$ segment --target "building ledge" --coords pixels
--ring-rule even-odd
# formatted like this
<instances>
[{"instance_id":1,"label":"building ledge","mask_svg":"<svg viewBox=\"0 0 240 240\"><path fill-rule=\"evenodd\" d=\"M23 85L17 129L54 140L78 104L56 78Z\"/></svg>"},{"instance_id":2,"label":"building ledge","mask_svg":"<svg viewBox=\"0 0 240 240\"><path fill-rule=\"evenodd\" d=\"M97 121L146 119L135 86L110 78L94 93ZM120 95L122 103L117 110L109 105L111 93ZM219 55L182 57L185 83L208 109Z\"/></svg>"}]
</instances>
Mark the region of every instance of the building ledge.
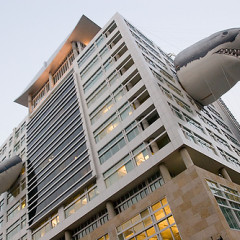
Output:
<instances>
[{"instance_id":1,"label":"building ledge","mask_svg":"<svg viewBox=\"0 0 240 240\"><path fill-rule=\"evenodd\" d=\"M83 15L77 24L74 29L58 48L48 60L45 64L36 75L28 86L18 98L14 102L22 105L28 107L28 95L32 95L42 88L44 84L45 84L49 77L49 72L54 73L58 68L61 63L70 51L72 48L72 42L80 42L86 45L91 41L101 28L85 16Z\"/></svg>"}]
</instances>

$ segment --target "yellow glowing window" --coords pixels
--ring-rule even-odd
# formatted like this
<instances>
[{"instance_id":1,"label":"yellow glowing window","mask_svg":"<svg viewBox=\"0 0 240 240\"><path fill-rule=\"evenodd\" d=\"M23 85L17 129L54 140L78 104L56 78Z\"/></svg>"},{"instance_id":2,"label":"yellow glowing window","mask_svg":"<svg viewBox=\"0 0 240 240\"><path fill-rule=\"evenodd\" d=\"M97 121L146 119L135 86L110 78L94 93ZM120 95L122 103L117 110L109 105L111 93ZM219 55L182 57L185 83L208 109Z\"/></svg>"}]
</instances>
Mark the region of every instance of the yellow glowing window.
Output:
<instances>
[{"instance_id":1,"label":"yellow glowing window","mask_svg":"<svg viewBox=\"0 0 240 240\"><path fill-rule=\"evenodd\" d=\"M21 171L22 176L25 172L25 164L24 164L21 170Z\"/></svg>"},{"instance_id":2,"label":"yellow glowing window","mask_svg":"<svg viewBox=\"0 0 240 240\"><path fill-rule=\"evenodd\" d=\"M136 237L137 240L145 240L146 238L146 234L143 232L138 235Z\"/></svg>"},{"instance_id":3,"label":"yellow glowing window","mask_svg":"<svg viewBox=\"0 0 240 240\"><path fill-rule=\"evenodd\" d=\"M173 217L174 216L170 216L168 219L170 225L174 223L175 223L175 221Z\"/></svg>"},{"instance_id":4,"label":"yellow glowing window","mask_svg":"<svg viewBox=\"0 0 240 240\"><path fill-rule=\"evenodd\" d=\"M82 205L86 205L87 203L87 198L85 197L81 199Z\"/></svg>"},{"instance_id":5,"label":"yellow glowing window","mask_svg":"<svg viewBox=\"0 0 240 240\"><path fill-rule=\"evenodd\" d=\"M52 228L56 227L59 222L59 216L55 217L54 220L53 218L51 222Z\"/></svg>"},{"instance_id":6,"label":"yellow glowing window","mask_svg":"<svg viewBox=\"0 0 240 240\"><path fill-rule=\"evenodd\" d=\"M168 229L164 230L164 231L160 233L162 238L162 240L173 240L173 237L172 237L170 229Z\"/></svg>"},{"instance_id":7,"label":"yellow glowing window","mask_svg":"<svg viewBox=\"0 0 240 240\"><path fill-rule=\"evenodd\" d=\"M152 224L152 220L151 217L147 217L147 218L143 220L144 226L146 227Z\"/></svg>"},{"instance_id":8,"label":"yellow glowing window","mask_svg":"<svg viewBox=\"0 0 240 240\"><path fill-rule=\"evenodd\" d=\"M26 200L24 199L21 204L21 209L24 209L26 206Z\"/></svg>"},{"instance_id":9,"label":"yellow glowing window","mask_svg":"<svg viewBox=\"0 0 240 240\"><path fill-rule=\"evenodd\" d=\"M142 231L144 228L144 226L142 222L140 222L140 223L134 226L134 228L133 228L135 233Z\"/></svg>"},{"instance_id":10,"label":"yellow glowing window","mask_svg":"<svg viewBox=\"0 0 240 240\"><path fill-rule=\"evenodd\" d=\"M141 215L136 215L138 216L133 217L131 220L133 224L137 222L141 219L140 216Z\"/></svg>"},{"instance_id":11,"label":"yellow glowing window","mask_svg":"<svg viewBox=\"0 0 240 240\"><path fill-rule=\"evenodd\" d=\"M123 224L122 223L122 228L123 230L126 229L132 225L131 220L128 221Z\"/></svg>"},{"instance_id":12,"label":"yellow glowing window","mask_svg":"<svg viewBox=\"0 0 240 240\"><path fill-rule=\"evenodd\" d=\"M147 236L151 236L151 235L155 234L155 231L154 227L149 228L146 232L147 232Z\"/></svg>"},{"instance_id":13,"label":"yellow glowing window","mask_svg":"<svg viewBox=\"0 0 240 240\"><path fill-rule=\"evenodd\" d=\"M161 200L162 205L164 205L168 204L168 203L166 198L165 198Z\"/></svg>"},{"instance_id":14,"label":"yellow glowing window","mask_svg":"<svg viewBox=\"0 0 240 240\"><path fill-rule=\"evenodd\" d=\"M157 209L161 208L161 203L159 202L153 205L152 206L153 211L157 210Z\"/></svg>"},{"instance_id":15,"label":"yellow glowing window","mask_svg":"<svg viewBox=\"0 0 240 240\"><path fill-rule=\"evenodd\" d=\"M129 229L127 230L123 233L125 238L128 238L134 234L132 229Z\"/></svg>"},{"instance_id":16,"label":"yellow glowing window","mask_svg":"<svg viewBox=\"0 0 240 240\"><path fill-rule=\"evenodd\" d=\"M171 228L172 231L174 236L175 240L181 240L181 239L178 229L176 225L173 225Z\"/></svg>"},{"instance_id":17,"label":"yellow glowing window","mask_svg":"<svg viewBox=\"0 0 240 240\"><path fill-rule=\"evenodd\" d=\"M143 162L149 158L149 156L147 155L144 156L144 154L142 152L140 153L139 154L135 156L136 162L136 163L138 166L142 164Z\"/></svg>"},{"instance_id":18,"label":"yellow glowing window","mask_svg":"<svg viewBox=\"0 0 240 240\"><path fill-rule=\"evenodd\" d=\"M164 217L165 217L165 213L164 213L163 209L161 209L154 214L154 215L157 221Z\"/></svg>"},{"instance_id":19,"label":"yellow glowing window","mask_svg":"<svg viewBox=\"0 0 240 240\"><path fill-rule=\"evenodd\" d=\"M168 226L168 224L167 220L163 220L165 221L162 221L159 223L158 224L159 229L161 230Z\"/></svg>"},{"instance_id":20,"label":"yellow glowing window","mask_svg":"<svg viewBox=\"0 0 240 240\"><path fill-rule=\"evenodd\" d=\"M118 175L121 177L125 176L127 173L126 167L124 166L122 166L118 171Z\"/></svg>"},{"instance_id":21,"label":"yellow glowing window","mask_svg":"<svg viewBox=\"0 0 240 240\"><path fill-rule=\"evenodd\" d=\"M149 215L149 212L147 208L146 210L145 210L140 213L142 218L144 218L144 217Z\"/></svg>"},{"instance_id":22,"label":"yellow glowing window","mask_svg":"<svg viewBox=\"0 0 240 240\"><path fill-rule=\"evenodd\" d=\"M168 204L165 208L164 206L164 208L166 215L170 214L171 212L171 210Z\"/></svg>"}]
</instances>

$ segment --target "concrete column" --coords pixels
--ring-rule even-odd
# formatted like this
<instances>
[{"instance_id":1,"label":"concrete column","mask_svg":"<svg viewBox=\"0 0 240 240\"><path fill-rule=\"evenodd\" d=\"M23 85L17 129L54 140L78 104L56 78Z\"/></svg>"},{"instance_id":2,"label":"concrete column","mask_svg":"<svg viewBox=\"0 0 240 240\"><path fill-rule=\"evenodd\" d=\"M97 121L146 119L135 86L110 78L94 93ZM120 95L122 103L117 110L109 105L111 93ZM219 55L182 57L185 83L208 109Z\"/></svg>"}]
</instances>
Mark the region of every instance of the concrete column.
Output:
<instances>
[{"instance_id":1,"label":"concrete column","mask_svg":"<svg viewBox=\"0 0 240 240\"><path fill-rule=\"evenodd\" d=\"M108 212L108 216L109 220L113 218L115 215L116 217L116 212L115 212L112 202L108 201L106 204L106 207Z\"/></svg>"},{"instance_id":2,"label":"concrete column","mask_svg":"<svg viewBox=\"0 0 240 240\"><path fill-rule=\"evenodd\" d=\"M32 113L33 108L32 103L32 97L29 93L28 98L28 103L29 113Z\"/></svg>"},{"instance_id":3,"label":"concrete column","mask_svg":"<svg viewBox=\"0 0 240 240\"><path fill-rule=\"evenodd\" d=\"M64 221L65 217L64 211L64 207L62 205L58 210L59 220L60 222Z\"/></svg>"},{"instance_id":4,"label":"concrete column","mask_svg":"<svg viewBox=\"0 0 240 240\"><path fill-rule=\"evenodd\" d=\"M65 240L71 240L72 236L70 232L69 231L65 231Z\"/></svg>"},{"instance_id":5,"label":"concrete column","mask_svg":"<svg viewBox=\"0 0 240 240\"><path fill-rule=\"evenodd\" d=\"M72 42L72 44L71 42L74 56L75 59L78 55L78 52L76 44L76 42Z\"/></svg>"},{"instance_id":6,"label":"concrete column","mask_svg":"<svg viewBox=\"0 0 240 240\"><path fill-rule=\"evenodd\" d=\"M154 154L155 153L160 150L159 149L159 148L156 142L153 141L150 145ZM151 142L153 139L148 140Z\"/></svg>"},{"instance_id":7,"label":"concrete column","mask_svg":"<svg viewBox=\"0 0 240 240\"><path fill-rule=\"evenodd\" d=\"M127 82L127 86L126 84L128 91L133 87L133 86L131 82L129 82L128 84Z\"/></svg>"},{"instance_id":8,"label":"concrete column","mask_svg":"<svg viewBox=\"0 0 240 240\"><path fill-rule=\"evenodd\" d=\"M77 42L77 46L80 53L84 48L80 42L78 41Z\"/></svg>"},{"instance_id":9,"label":"concrete column","mask_svg":"<svg viewBox=\"0 0 240 240\"><path fill-rule=\"evenodd\" d=\"M167 181L171 180L171 176L168 170L168 169L164 163L162 163L159 165L159 169L164 180L164 182L169 182Z\"/></svg>"},{"instance_id":10,"label":"concrete column","mask_svg":"<svg viewBox=\"0 0 240 240\"><path fill-rule=\"evenodd\" d=\"M140 100L135 100L134 103L134 105L136 109L141 105L139 101Z\"/></svg>"},{"instance_id":11,"label":"concrete column","mask_svg":"<svg viewBox=\"0 0 240 240\"><path fill-rule=\"evenodd\" d=\"M142 122L142 124L144 131L148 126L149 128L149 124L145 118Z\"/></svg>"},{"instance_id":12,"label":"concrete column","mask_svg":"<svg viewBox=\"0 0 240 240\"><path fill-rule=\"evenodd\" d=\"M232 181L226 169L226 167L225 169L224 167L219 170L219 171L222 176L229 181L231 181L232 183Z\"/></svg>"},{"instance_id":13,"label":"concrete column","mask_svg":"<svg viewBox=\"0 0 240 240\"><path fill-rule=\"evenodd\" d=\"M120 71L121 73L122 76L126 71L125 67L122 67Z\"/></svg>"},{"instance_id":14,"label":"concrete column","mask_svg":"<svg viewBox=\"0 0 240 240\"><path fill-rule=\"evenodd\" d=\"M136 109L141 105L139 101L140 100L136 100L133 102ZM129 91L133 86L131 82L130 82L125 86L127 87L127 91Z\"/></svg>"},{"instance_id":15,"label":"concrete column","mask_svg":"<svg viewBox=\"0 0 240 240\"><path fill-rule=\"evenodd\" d=\"M191 157L188 152L188 151L185 147L181 149L180 150L180 154L184 163L186 167L187 168L188 168L193 165L194 165L193 161L192 161Z\"/></svg>"},{"instance_id":16,"label":"concrete column","mask_svg":"<svg viewBox=\"0 0 240 240\"><path fill-rule=\"evenodd\" d=\"M52 74L49 72L49 83L50 91L54 86L54 82Z\"/></svg>"},{"instance_id":17,"label":"concrete column","mask_svg":"<svg viewBox=\"0 0 240 240\"><path fill-rule=\"evenodd\" d=\"M32 239L32 232L29 228L29 230L27 230L27 239ZM5 239L4 237L3 239Z\"/></svg>"}]
</instances>

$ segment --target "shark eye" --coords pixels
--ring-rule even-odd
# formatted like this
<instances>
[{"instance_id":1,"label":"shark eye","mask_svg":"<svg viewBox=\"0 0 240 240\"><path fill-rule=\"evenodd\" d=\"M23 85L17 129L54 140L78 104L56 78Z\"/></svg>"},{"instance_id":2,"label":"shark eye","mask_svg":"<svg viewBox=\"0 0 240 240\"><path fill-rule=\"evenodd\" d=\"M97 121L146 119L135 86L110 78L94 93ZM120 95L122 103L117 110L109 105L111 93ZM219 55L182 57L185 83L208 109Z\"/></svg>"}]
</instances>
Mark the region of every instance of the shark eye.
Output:
<instances>
[{"instance_id":1,"label":"shark eye","mask_svg":"<svg viewBox=\"0 0 240 240\"><path fill-rule=\"evenodd\" d=\"M228 31L225 31L222 33L224 36L228 34Z\"/></svg>"}]
</instances>

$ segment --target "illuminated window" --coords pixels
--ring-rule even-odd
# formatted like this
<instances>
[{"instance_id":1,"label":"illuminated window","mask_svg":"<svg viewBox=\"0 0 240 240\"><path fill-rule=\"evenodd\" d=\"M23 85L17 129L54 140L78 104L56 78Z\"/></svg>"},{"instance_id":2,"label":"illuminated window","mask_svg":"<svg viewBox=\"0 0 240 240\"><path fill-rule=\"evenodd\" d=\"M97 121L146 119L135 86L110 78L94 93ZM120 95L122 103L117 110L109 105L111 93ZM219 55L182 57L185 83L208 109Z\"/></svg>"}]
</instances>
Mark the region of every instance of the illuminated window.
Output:
<instances>
[{"instance_id":1,"label":"illuminated window","mask_svg":"<svg viewBox=\"0 0 240 240\"><path fill-rule=\"evenodd\" d=\"M240 193L237 191L233 189L228 187L209 180L206 180L208 185L218 204L230 228L240 230Z\"/></svg>"},{"instance_id":2,"label":"illuminated window","mask_svg":"<svg viewBox=\"0 0 240 240\"><path fill-rule=\"evenodd\" d=\"M126 222L121 225L117 227L118 238L122 240L129 239L141 239L139 240L146 239L160 239L171 240L169 239L176 240L181 240L181 238L177 227L166 198L164 199L149 207ZM162 213L161 217L156 218L156 214L158 217L158 212ZM166 208L168 213L164 214Z\"/></svg>"}]
</instances>

